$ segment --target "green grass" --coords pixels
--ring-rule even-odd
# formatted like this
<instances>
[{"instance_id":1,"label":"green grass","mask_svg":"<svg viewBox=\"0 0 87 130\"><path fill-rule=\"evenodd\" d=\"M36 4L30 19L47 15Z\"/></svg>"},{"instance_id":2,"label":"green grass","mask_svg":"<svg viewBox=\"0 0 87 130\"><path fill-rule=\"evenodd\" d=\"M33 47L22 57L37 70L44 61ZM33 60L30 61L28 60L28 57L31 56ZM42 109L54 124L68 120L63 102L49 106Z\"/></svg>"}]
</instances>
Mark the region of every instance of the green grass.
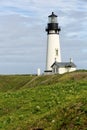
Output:
<instances>
[{"instance_id":1,"label":"green grass","mask_svg":"<svg viewBox=\"0 0 87 130\"><path fill-rule=\"evenodd\" d=\"M61 75L52 75L48 76L42 75L43 76L25 75L18 75L0 76L0 130L40 130L38 129L47 130L87 130L87 71L82 70L84 71L78 71Z\"/></svg>"}]
</instances>

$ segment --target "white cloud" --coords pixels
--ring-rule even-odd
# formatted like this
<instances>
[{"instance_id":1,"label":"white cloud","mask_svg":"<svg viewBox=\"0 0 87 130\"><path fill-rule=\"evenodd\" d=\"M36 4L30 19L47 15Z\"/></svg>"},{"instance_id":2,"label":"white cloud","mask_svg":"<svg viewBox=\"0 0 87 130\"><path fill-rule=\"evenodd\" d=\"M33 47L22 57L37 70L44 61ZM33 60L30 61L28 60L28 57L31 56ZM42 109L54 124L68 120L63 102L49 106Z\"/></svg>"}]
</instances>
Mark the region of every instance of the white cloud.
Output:
<instances>
[{"instance_id":1,"label":"white cloud","mask_svg":"<svg viewBox=\"0 0 87 130\"><path fill-rule=\"evenodd\" d=\"M87 48L87 42L86 44L87 38L86 39L87 28L86 30L87 24L87 2L84 0L70 0L72 1L66 0L67 1L61 0L54 0L56 1L50 0L47 1L43 0L25 0L27 1L21 0L0 0L0 59L1 63L5 65L3 66L1 65L3 70L6 68L5 64L9 61L9 66L11 67L7 67L9 70L8 71L10 74L10 69L12 67L11 72L14 72L13 65L14 62L15 64L15 72L21 73L27 70L25 67L23 71L23 63L28 64L29 68L33 67L32 73L36 68L41 66L41 69L44 70L45 68L46 38L46 34L45 29L47 22L47 18L49 14L53 11L59 16L58 19L59 25L61 26L62 30L60 34L61 48L62 46L63 54L63 58L64 60L69 59L70 55L74 57L77 64L80 68L84 68L83 63L81 67L82 62L87 61L85 60L83 61L84 57L86 60L86 54L85 52L82 56L78 50L76 54L74 51L76 52L76 49L82 51L86 48ZM80 57L81 55L81 62L78 62L78 56ZM19 65L21 63L20 71L18 71ZM31 68L27 71L30 72ZM5 73L3 72L5 71L0 71L1 72ZM66 57L67 54L67 59Z\"/></svg>"}]
</instances>

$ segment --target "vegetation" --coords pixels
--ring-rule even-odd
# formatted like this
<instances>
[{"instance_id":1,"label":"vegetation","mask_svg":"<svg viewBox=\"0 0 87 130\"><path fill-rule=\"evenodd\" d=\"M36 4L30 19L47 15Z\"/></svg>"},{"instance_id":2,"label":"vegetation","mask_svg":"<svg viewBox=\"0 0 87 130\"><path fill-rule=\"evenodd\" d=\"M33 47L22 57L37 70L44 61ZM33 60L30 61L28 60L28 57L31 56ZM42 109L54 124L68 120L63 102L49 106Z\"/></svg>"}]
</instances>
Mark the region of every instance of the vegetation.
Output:
<instances>
[{"instance_id":1,"label":"vegetation","mask_svg":"<svg viewBox=\"0 0 87 130\"><path fill-rule=\"evenodd\" d=\"M16 75L0 76L0 130L87 130L87 71L83 70L84 71L78 71L61 75L45 75L40 76L30 75Z\"/></svg>"}]
</instances>

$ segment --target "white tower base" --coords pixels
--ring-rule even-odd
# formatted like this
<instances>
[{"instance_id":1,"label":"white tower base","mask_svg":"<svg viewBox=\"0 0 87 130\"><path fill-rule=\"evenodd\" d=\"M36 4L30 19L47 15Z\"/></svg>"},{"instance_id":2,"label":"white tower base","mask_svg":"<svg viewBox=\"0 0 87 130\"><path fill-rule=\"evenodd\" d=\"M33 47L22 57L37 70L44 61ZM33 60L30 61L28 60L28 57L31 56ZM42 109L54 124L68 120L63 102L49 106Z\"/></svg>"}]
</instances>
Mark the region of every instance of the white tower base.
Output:
<instances>
[{"instance_id":1,"label":"white tower base","mask_svg":"<svg viewBox=\"0 0 87 130\"><path fill-rule=\"evenodd\" d=\"M59 36L59 34L55 34L55 31L50 31L50 34L48 34L47 39L47 50L46 63L46 69L47 71L51 71L53 69L51 68L52 64L56 61L55 60L58 62L61 62L60 49ZM51 33L52 33L52 34L51 35Z\"/></svg>"}]
</instances>

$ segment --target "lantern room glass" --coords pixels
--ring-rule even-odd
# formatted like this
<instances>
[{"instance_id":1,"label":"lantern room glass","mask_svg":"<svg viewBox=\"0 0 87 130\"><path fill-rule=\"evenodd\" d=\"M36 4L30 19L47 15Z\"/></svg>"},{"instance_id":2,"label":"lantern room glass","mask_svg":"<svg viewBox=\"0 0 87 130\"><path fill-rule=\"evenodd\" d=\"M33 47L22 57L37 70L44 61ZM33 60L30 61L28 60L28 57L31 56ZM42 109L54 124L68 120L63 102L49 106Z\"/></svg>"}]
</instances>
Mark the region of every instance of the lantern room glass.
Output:
<instances>
[{"instance_id":1,"label":"lantern room glass","mask_svg":"<svg viewBox=\"0 0 87 130\"><path fill-rule=\"evenodd\" d=\"M57 23L57 17L53 16L51 17L49 17L48 20L49 23Z\"/></svg>"}]
</instances>

